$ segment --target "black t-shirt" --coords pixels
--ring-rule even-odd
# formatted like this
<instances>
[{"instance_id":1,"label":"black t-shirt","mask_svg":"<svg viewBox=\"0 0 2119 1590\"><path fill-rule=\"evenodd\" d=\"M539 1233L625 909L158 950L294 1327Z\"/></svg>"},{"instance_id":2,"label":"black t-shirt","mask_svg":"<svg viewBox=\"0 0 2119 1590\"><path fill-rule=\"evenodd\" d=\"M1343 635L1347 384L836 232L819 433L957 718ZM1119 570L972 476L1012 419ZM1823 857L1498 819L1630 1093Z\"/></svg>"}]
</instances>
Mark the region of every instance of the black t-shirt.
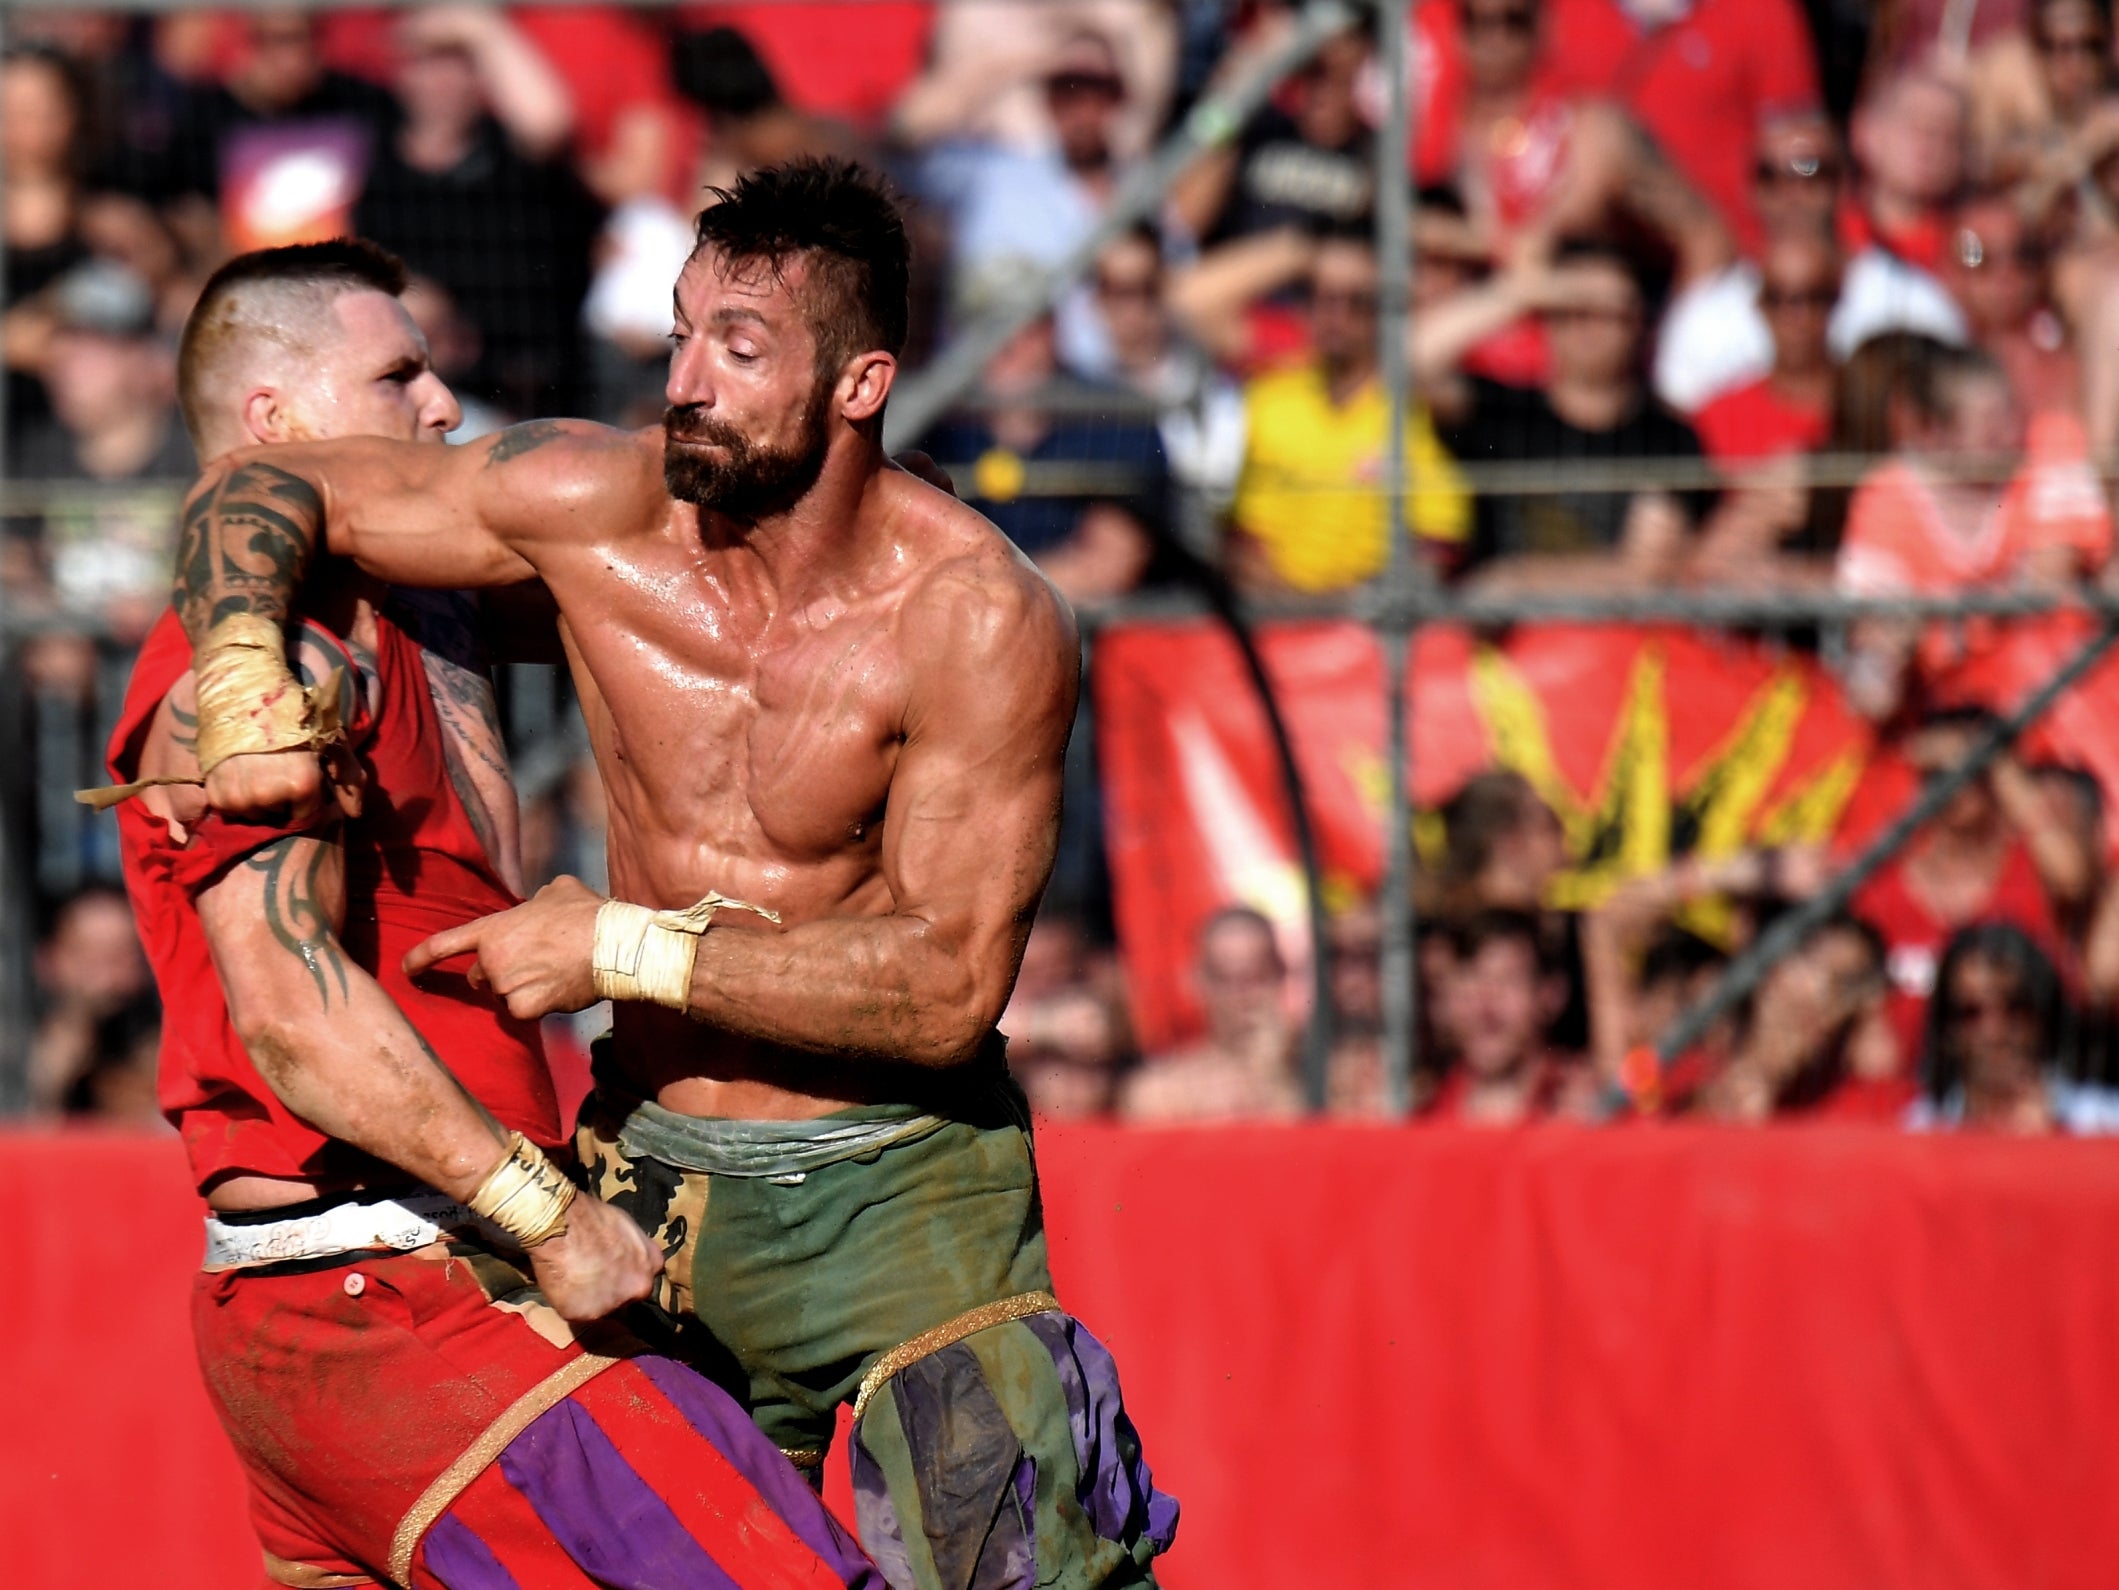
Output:
<instances>
[{"instance_id":1,"label":"black t-shirt","mask_svg":"<svg viewBox=\"0 0 2119 1590\"><path fill-rule=\"evenodd\" d=\"M1253 235L1284 225L1307 226L1320 222L1353 222L1367 214L1373 202L1372 137L1361 132L1336 150L1304 142L1293 119L1270 105L1252 117L1238 137L1236 177L1222 213L1209 230L1209 243Z\"/></svg>"},{"instance_id":2,"label":"black t-shirt","mask_svg":"<svg viewBox=\"0 0 2119 1590\"><path fill-rule=\"evenodd\" d=\"M498 123L485 120L464 159L448 171L430 172L406 164L391 138L379 144L355 217L357 231L403 257L413 272L436 279L452 295L457 312L481 332L481 356L465 387L516 414L569 414L581 412L580 310L590 282L592 248L603 218L599 206L565 160L531 161L514 150Z\"/></svg>"},{"instance_id":3,"label":"black t-shirt","mask_svg":"<svg viewBox=\"0 0 2119 1590\"><path fill-rule=\"evenodd\" d=\"M1441 442L1461 463L1469 464L1666 459L1696 461L1705 456L1696 433L1644 392L1630 415L1609 430L1584 430L1558 415L1544 392L1471 376L1472 401L1462 417L1437 427ZM1529 554L1565 554L1611 550L1618 547L1635 491L1622 489L1480 496L1467 567L1498 558ZM1697 526L1713 503L1712 493L1679 491L1671 493Z\"/></svg>"},{"instance_id":4,"label":"black t-shirt","mask_svg":"<svg viewBox=\"0 0 2119 1590\"><path fill-rule=\"evenodd\" d=\"M371 146L394 116L395 104L386 91L362 80L330 71L306 97L278 112L260 114L220 84L182 100L171 110L176 122L164 154L166 164L160 172L137 179L150 188L162 188L168 197L197 193L216 200L220 196L223 157L229 137L240 129L316 123L344 124L355 128Z\"/></svg>"}]
</instances>

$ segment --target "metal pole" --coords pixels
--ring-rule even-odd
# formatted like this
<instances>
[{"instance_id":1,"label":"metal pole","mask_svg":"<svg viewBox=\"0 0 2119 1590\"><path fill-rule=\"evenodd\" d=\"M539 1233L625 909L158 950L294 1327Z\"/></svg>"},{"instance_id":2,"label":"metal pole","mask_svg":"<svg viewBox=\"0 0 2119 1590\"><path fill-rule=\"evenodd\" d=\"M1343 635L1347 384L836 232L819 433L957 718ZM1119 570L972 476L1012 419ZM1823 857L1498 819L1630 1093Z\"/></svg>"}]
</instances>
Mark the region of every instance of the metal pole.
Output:
<instances>
[{"instance_id":1,"label":"metal pole","mask_svg":"<svg viewBox=\"0 0 2119 1590\"><path fill-rule=\"evenodd\" d=\"M1406 443L1410 376L1407 341L1413 271L1408 147L1412 128L1408 39L1410 0L1380 0L1377 49L1388 92L1388 113L1379 134L1376 158L1380 371L1387 398L1386 521L1388 556L1382 584L1395 610L1380 632L1386 677L1388 797L1381 955L1382 1041L1387 1110L1396 1117L1410 1114L1417 1049L1417 964L1411 824L1409 663L1417 618L1414 603L1425 574L1414 554L1408 529L1409 464Z\"/></svg>"},{"instance_id":2,"label":"metal pole","mask_svg":"<svg viewBox=\"0 0 2119 1590\"><path fill-rule=\"evenodd\" d=\"M1844 908L1861 886L1970 781L1978 776L2105 655L2119 636L2119 617L2106 616L2096 633L2044 684L2014 712L1990 727L1961 763L1927 785L1913 804L1818 895L1782 916L1726 969L1712 990L1675 1023L1657 1042L1658 1059L1667 1066L1703 1037L1712 1026L1752 992L1770 969L1798 947L1812 932Z\"/></svg>"},{"instance_id":3,"label":"metal pole","mask_svg":"<svg viewBox=\"0 0 2119 1590\"><path fill-rule=\"evenodd\" d=\"M912 443L977 383L988 361L1021 329L1049 311L1070 285L1085 275L1102 249L1160 206L1170 186L1202 153L1231 140L1282 79L1302 66L1330 39L1355 21L1355 12L1342 0L1310 0L1281 44L1235 85L1196 104L1180 128L1153 155L1126 174L1105 213L1088 235L1054 266L1028 273L1020 293L957 336L927 368L903 381L885 415L885 447L892 453Z\"/></svg>"}]
</instances>

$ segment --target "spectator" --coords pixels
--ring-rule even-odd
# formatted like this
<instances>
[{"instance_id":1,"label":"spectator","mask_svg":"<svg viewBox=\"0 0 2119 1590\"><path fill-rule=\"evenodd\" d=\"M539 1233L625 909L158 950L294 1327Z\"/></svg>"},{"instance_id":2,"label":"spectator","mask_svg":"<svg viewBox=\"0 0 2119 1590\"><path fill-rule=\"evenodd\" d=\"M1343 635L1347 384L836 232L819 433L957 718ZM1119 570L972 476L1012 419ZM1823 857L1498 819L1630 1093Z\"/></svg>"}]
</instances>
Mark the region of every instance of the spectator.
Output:
<instances>
[{"instance_id":1,"label":"spectator","mask_svg":"<svg viewBox=\"0 0 2119 1590\"><path fill-rule=\"evenodd\" d=\"M1054 320L1048 315L1023 328L988 362L984 395L993 406L988 415L963 414L939 424L922 443L951 473L960 493L1032 557L1069 600L1078 603L1121 595L1142 583L1156 566L1159 542L1167 531L1168 470L1155 426L1145 420L1061 417L1040 406L1059 374ZM1046 466L1102 477L1089 488L1044 490L1036 474ZM974 283L965 301L978 306L985 283Z\"/></svg>"},{"instance_id":2,"label":"spectator","mask_svg":"<svg viewBox=\"0 0 2119 1590\"><path fill-rule=\"evenodd\" d=\"M1950 212L1965 178L1966 110L1963 92L1942 77L1925 71L1908 71L1886 79L1855 112L1852 143L1862 177L1850 246L1858 249L1873 242L1916 267L1932 273L1941 269L1946 254Z\"/></svg>"},{"instance_id":3,"label":"spectator","mask_svg":"<svg viewBox=\"0 0 2119 1590\"><path fill-rule=\"evenodd\" d=\"M2082 405L2082 373L2068 328L2051 303L2047 249L2006 194L1993 192L1968 196L1956 209L1947 249L1943 280L1965 316L1973 341L1995 359L2008 376L2021 409L2031 415L2059 414L2078 426Z\"/></svg>"},{"instance_id":4,"label":"spectator","mask_svg":"<svg viewBox=\"0 0 2119 1590\"><path fill-rule=\"evenodd\" d=\"M1537 919L1523 912L1491 911L1472 916L1452 933L1446 970L1435 992L1438 1032L1456 1060L1426 1112L1431 1119L1483 1126L1513 1126L1563 1113L1587 1114L1586 1067L1550 1052L1546 1034L1566 1003L1566 983L1545 964Z\"/></svg>"},{"instance_id":5,"label":"spectator","mask_svg":"<svg viewBox=\"0 0 2119 1590\"><path fill-rule=\"evenodd\" d=\"M37 537L58 600L67 610L104 619L124 638L142 637L166 601L175 523L183 489L197 474L192 451L176 413L174 356L155 329L148 287L121 266L95 260L74 270L51 290L55 327L42 368L54 416L29 431L13 460L18 478L49 484ZM121 494L110 489L132 483L144 489Z\"/></svg>"},{"instance_id":6,"label":"spectator","mask_svg":"<svg viewBox=\"0 0 2119 1590\"><path fill-rule=\"evenodd\" d=\"M1712 398L1693 418L1708 456L1726 466L1811 450L1823 444L1830 433L1834 368L1827 332L1840 290L1841 264L1836 248L1826 235L1789 233L1770 241L1762 257L1757 303L1770 330L1774 364L1765 376Z\"/></svg>"},{"instance_id":7,"label":"spectator","mask_svg":"<svg viewBox=\"0 0 2119 1590\"><path fill-rule=\"evenodd\" d=\"M1422 917L1457 919L1494 909L1534 912L1545 908L1555 881L1568 863L1566 836L1559 820L1525 777L1513 771L1496 769L1475 775L1443 807L1445 849L1431 897L1422 903Z\"/></svg>"},{"instance_id":8,"label":"spectator","mask_svg":"<svg viewBox=\"0 0 2119 1590\"><path fill-rule=\"evenodd\" d=\"M2010 923L1965 927L1952 937L1936 974L1937 994L1928 1024L1923 1096L1908 1114L1908 1124L1919 1130L1985 1130L2015 1135L2098 1134L2119 1131L2119 1094L2069 1081L2060 1066L2070 1015L2063 987L2051 959L2027 933Z\"/></svg>"},{"instance_id":9,"label":"spectator","mask_svg":"<svg viewBox=\"0 0 2119 1590\"><path fill-rule=\"evenodd\" d=\"M1167 7L1148 0L1051 0L1028 8L1016 0L946 0L937 7L926 72L905 91L892 112L891 129L898 140L918 150L951 140L967 140L1028 150L1050 143L1052 131L1049 101L1043 89L1063 51L1085 31L1105 39L1114 54L1122 82L1123 109L1113 128L1113 150L1122 162L1143 156L1163 125L1175 76L1176 32Z\"/></svg>"},{"instance_id":10,"label":"spectator","mask_svg":"<svg viewBox=\"0 0 2119 1590\"><path fill-rule=\"evenodd\" d=\"M564 86L499 12L451 7L413 14L399 26L398 107L388 136L379 147L355 217L358 231L400 254L415 271L442 284L478 331L482 354L467 383L469 390L515 416L579 412L583 360L578 328L589 279L590 250L602 217L571 166L555 156L572 123Z\"/></svg>"},{"instance_id":11,"label":"spectator","mask_svg":"<svg viewBox=\"0 0 2119 1590\"><path fill-rule=\"evenodd\" d=\"M2096 0L2032 0L2024 25L1988 43L1971 61L1968 76L1975 171L1982 180L1999 185L2020 183L2056 199L2077 187L2106 153L2119 129L2107 103L2114 76L2108 5Z\"/></svg>"},{"instance_id":12,"label":"spectator","mask_svg":"<svg viewBox=\"0 0 2119 1590\"><path fill-rule=\"evenodd\" d=\"M1194 162L1170 193L1171 210L1190 234L1212 245L1289 227L1310 231L1348 227L1371 214L1374 203L1373 130L1362 115L1358 86L1373 54L1366 25L1356 25L1333 37L1288 83L1282 103L1269 103L1254 114L1235 139ZM1231 50L1224 69L1231 77L1248 63L1245 54Z\"/></svg>"},{"instance_id":13,"label":"spectator","mask_svg":"<svg viewBox=\"0 0 2119 1590\"><path fill-rule=\"evenodd\" d=\"M1812 522L1800 456L1821 446L1831 433L1834 372L1828 341L1829 320L1839 294L1841 274L1837 251L1826 235L1788 233L1769 242L1763 259L1757 304L1770 329L1775 360L1769 374L1710 400L1693 418L1705 448L1733 484L1694 561L1694 575L1727 583L1825 584L1830 566L1804 555L1796 541Z\"/></svg>"},{"instance_id":14,"label":"spectator","mask_svg":"<svg viewBox=\"0 0 2119 1590\"><path fill-rule=\"evenodd\" d=\"M700 186L727 187L752 170L802 157L857 157L861 152L857 141L843 128L795 109L786 102L772 73L747 36L728 26L678 34L672 50L671 68L677 90L705 113L709 138Z\"/></svg>"},{"instance_id":15,"label":"spectator","mask_svg":"<svg viewBox=\"0 0 2119 1590\"><path fill-rule=\"evenodd\" d=\"M1386 501L1383 496L1389 408L1379 380L1378 266L1369 232L1364 228L1337 231L1317 240L1306 280L1312 357L1308 362L1255 378L1244 389L1246 451L1233 509L1229 566L1238 583L1251 591L1343 589L1376 575L1388 561ZM1472 517L1457 471L1438 444L1425 414L1416 408L1407 418L1406 455L1412 487L1407 504L1408 528L1433 561L1445 567L1459 555Z\"/></svg>"},{"instance_id":16,"label":"spectator","mask_svg":"<svg viewBox=\"0 0 2119 1590\"><path fill-rule=\"evenodd\" d=\"M1159 232L1143 222L1107 246L1097 258L1092 279L1095 310L1113 359L1116 379L1161 408L1157 429L1174 484L1187 501L1218 515L1229 507L1245 451L1244 402L1239 388L1183 330L1166 299L1169 288Z\"/></svg>"},{"instance_id":17,"label":"spectator","mask_svg":"<svg viewBox=\"0 0 2119 1590\"><path fill-rule=\"evenodd\" d=\"M1414 367L1434 406L1443 444L1465 465L1668 460L1681 472L1704 461L1696 432L1663 408L1644 385L1642 363L1649 310L1632 261L1612 246L1577 240L1561 248L1556 268L1514 270L1432 312L1414 330ZM1698 485L1617 490L1583 487L1525 494L1482 494L1467 566L1518 588L1655 585L1677 577L1713 498ZM1543 389L1517 388L1460 372L1464 355L1493 330L1534 308L1545 321L1553 373Z\"/></svg>"},{"instance_id":18,"label":"spectator","mask_svg":"<svg viewBox=\"0 0 2119 1590\"><path fill-rule=\"evenodd\" d=\"M371 84L326 68L318 43L316 17L297 9L264 9L244 18L241 53L225 79L185 99L169 147L168 184L172 219L194 257L212 259L222 251L313 240L343 234L372 151L386 132L392 114L388 95Z\"/></svg>"},{"instance_id":19,"label":"spectator","mask_svg":"<svg viewBox=\"0 0 2119 1590\"><path fill-rule=\"evenodd\" d=\"M97 1023L88 1066L68 1094L63 1113L108 1124L148 1127L168 1131L160 1111L157 1092L161 1021L160 1008L151 997L129 1003Z\"/></svg>"},{"instance_id":20,"label":"spectator","mask_svg":"<svg viewBox=\"0 0 2119 1590\"><path fill-rule=\"evenodd\" d=\"M126 895L113 884L89 884L56 908L50 929L36 950L35 969L40 1009L29 1057L29 1109L36 1114L57 1113L104 1053L98 1043L98 1026L135 1003L153 1000L152 985Z\"/></svg>"},{"instance_id":21,"label":"spectator","mask_svg":"<svg viewBox=\"0 0 2119 1590\"><path fill-rule=\"evenodd\" d=\"M1008 1064L1037 1115L1053 1119L1103 1118L1113 1112L1130 1041L1116 966L1108 954L1095 950L1080 920L1047 911L1033 924L1011 1000L1000 1025L1009 1041Z\"/></svg>"},{"instance_id":22,"label":"spectator","mask_svg":"<svg viewBox=\"0 0 2119 1590\"><path fill-rule=\"evenodd\" d=\"M1838 587L1852 595L1931 594L2022 583L2064 585L2100 569L2109 555L2113 529L2102 494L2080 453L2078 432L2033 431L2034 448L2026 455L2024 423L2007 378L1985 353L1913 342L1892 392L1890 407L1898 454L1873 472L1857 490L1835 568ZM1969 620L1955 626L1869 619L1854 630L1846 674L1848 696L1857 709L1880 721L1898 710L1913 683L1937 681L1953 666L1991 643L1998 631L1991 621Z\"/></svg>"},{"instance_id":23,"label":"spectator","mask_svg":"<svg viewBox=\"0 0 2119 1590\"><path fill-rule=\"evenodd\" d=\"M1198 984L1207 1032L1197 1045L1150 1061L1126 1080L1121 1096L1121 1115L1131 1123L1152 1125L1224 1123L1233 1121L1291 1118L1300 1112L1302 1100L1296 1072L1296 1028L1289 1011L1288 973L1269 920L1249 907L1229 907L1217 913L1201 930L1197 968Z\"/></svg>"},{"instance_id":24,"label":"spectator","mask_svg":"<svg viewBox=\"0 0 2119 1590\"><path fill-rule=\"evenodd\" d=\"M1776 119L1817 110L1820 100L1814 44L1797 0L1575 0L1557 36L1559 60L1573 82L1619 99L1694 189L1705 195L1746 250L1755 250L1763 239L1746 183L1751 141L1759 128Z\"/></svg>"},{"instance_id":25,"label":"spectator","mask_svg":"<svg viewBox=\"0 0 2119 1590\"><path fill-rule=\"evenodd\" d=\"M1925 1009L1938 984L1938 964L1946 944L1959 928L2002 921L2029 935L2055 960L2065 955L2061 922L2088 906L2097 882L2097 856L2018 762L2005 755L1962 790L1927 827L1864 885L1853 901L1853 911L1879 931L1886 943L1892 1019L1903 1054L1919 1054ZM1906 743L1906 759L1920 777L1933 779L1963 760L1991 718L1976 708L1935 712Z\"/></svg>"},{"instance_id":26,"label":"spectator","mask_svg":"<svg viewBox=\"0 0 2119 1590\"><path fill-rule=\"evenodd\" d=\"M1050 139L1027 149L995 141L941 143L920 164L919 190L947 219L951 240L951 276L960 296L978 282L991 287L1004 271L1056 264L1087 236L1108 204L1119 174L1115 137L1127 87L1111 42L1086 31L1064 41L1051 57L1043 81L1051 129ZM1085 292L1074 290L1059 311L1060 334L1069 364L1092 375L1108 374L1113 359Z\"/></svg>"},{"instance_id":27,"label":"spectator","mask_svg":"<svg viewBox=\"0 0 2119 1590\"><path fill-rule=\"evenodd\" d=\"M1700 1100L1703 1113L1726 1122L1757 1125L1775 1117L1808 1112L1895 1125L1915 1091L1888 1020L1884 946L1873 928L1844 916L1820 927L1793 953L1768 972L1752 1002L1741 1041L1725 1067L1704 1085Z\"/></svg>"},{"instance_id":28,"label":"spectator","mask_svg":"<svg viewBox=\"0 0 2119 1590\"><path fill-rule=\"evenodd\" d=\"M86 93L78 70L68 58L49 48L15 46L0 57L0 168L4 168L5 298L6 417L11 438L50 415L37 371L44 358L52 323L37 300L44 290L90 257L81 229L82 120Z\"/></svg>"},{"instance_id":29,"label":"spectator","mask_svg":"<svg viewBox=\"0 0 2119 1590\"><path fill-rule=\"evenodd\" d=\"M1846 198L1845 169L1836 132L1819 116L1798 116L1771 121L1757 133L1752 181L1755 207L1767 239L1795 238L1808 244L1822 235L1836 235L1845 266L1828 333L1831 356L1844 362L1861 343L1892 330L1919 330L1945 342L1962 343L1969 337L1962 315L1939 280L1866 238L1858 212ZM1655 387L1661 398L1682 413L1695 413L1712 398L1770 374L1777 345L1760 302L1762 254L1680 286L1663 318L1655 360Z\"/></svg>"}]
</instances>

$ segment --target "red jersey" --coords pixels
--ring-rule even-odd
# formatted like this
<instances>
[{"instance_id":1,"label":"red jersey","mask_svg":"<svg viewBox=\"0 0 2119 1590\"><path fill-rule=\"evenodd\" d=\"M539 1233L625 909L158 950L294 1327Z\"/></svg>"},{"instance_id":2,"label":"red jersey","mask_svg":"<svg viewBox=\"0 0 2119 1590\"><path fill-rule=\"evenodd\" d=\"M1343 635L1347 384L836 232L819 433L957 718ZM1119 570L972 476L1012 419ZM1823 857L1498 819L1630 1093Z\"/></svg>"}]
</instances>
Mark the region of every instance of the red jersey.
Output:
<instances>
[{"instance_id":1,"label":"red jersey","mask_svg":"<svg viewBox=\"0 0 2119 1590\"><path fill-rule=\"evenodd\" d=\"M495 872L447 774L441 730L416 642L379 614L377 656L379 706L351 727L369 776L364 813L341 826L348 904L340 941L349 958L374 978L464 1086L502 1123L548 1148L562 1142L557 1106L537 1027L509 1016L503 1007L446 974L416 985L400 969L405 951L435 932L520 903ZM404 1180L403 1174L296 1118L259 1076L233 1029L194 900L236 863L292 830L227 822L209 812L179 845L164 822L135 800L117 808L125 882L166 1007L159 1080L160 1105L184 1140L200 1191L227 1174L254 1174L332 1184ZM191 647L173 612L167 612L143 645L109 750L110 771L121 782L134 778L145 735L165 694L191 666ZM343 651L340 640L312 623L310 630Z\"/></svg>"},{"instance_id":2,"label":"red jersey","mask_svg":"<svg viewBox=\"0 0 2119 1590\"><path fill-rule=\"evenodd\" d=\"M1707 455L1718 463L1757 460L1810 451L1823 445L1830 431L1829 417L1824 408L1793 403L1776 392L1767 377L1715 397L1691 417Z\"/></svg>"},{"instance_id":3,"label":"red jersey","mask_svg":"<svg viewBox=\"0 0 2119 1590\"><path fill-rule=\"evenodd\" d=\"M2068 965L2063 934L2026 845L2019 839L2011 844L1995 879L1993 889L1979 911L1961 922L1945 921L1912 889L1902 857L1888 864L1871 877L1854 898L1853 912L1874 927L1885 940L1890 1019L1909 1067L1917 1064L1924 1050L1924 1025L1941 958L1950 938L1961 927L1978 923L2008 922L2022 929L2065 971Z\"/></svg>"},{"instance_id":4,"label":"red jersey","mask_svg":"<svg viewBox=\"0 0 2119 1590\"><path fill-rule=\"evenodd\" d=\"M1817 108L1821 102L1811 32L1796 0L1695 0L1681 19L1645 30L1614 0L1554 0L1547 56L1575 92L1607 95L1622 102L1656 140L1666 157L1709 199L1737 233L1746 252L1754 252L1763 238L1752 201L1752 170L1757 129L1773 116Z\"/></svg>"}]
</instances>

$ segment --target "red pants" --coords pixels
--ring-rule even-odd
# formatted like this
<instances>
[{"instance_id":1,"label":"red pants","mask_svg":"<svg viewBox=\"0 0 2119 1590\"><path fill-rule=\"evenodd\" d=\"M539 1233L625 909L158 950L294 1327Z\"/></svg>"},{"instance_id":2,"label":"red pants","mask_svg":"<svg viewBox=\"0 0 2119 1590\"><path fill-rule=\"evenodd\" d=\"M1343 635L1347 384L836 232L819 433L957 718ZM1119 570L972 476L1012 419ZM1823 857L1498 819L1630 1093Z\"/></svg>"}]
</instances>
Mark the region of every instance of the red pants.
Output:
<instances>
[{"instance_id":1,"label":"red pants","mask_svg":"<svg viewBox=\"0 0 2119 1590\"><path fill-rule=\"evenodd\" d=\"M596 1584L881 1587L881 1580L791 1467L728 1397L685 1368L657 1356L611 1359L587 1352L535 1293L513 1296L507 1267L482 1257L474 1262L502 1301L490 1301L473 1264L435 1246L415 1253L364 1256L355 1263L296 1275L202 1274L194 1285L194 1323L207 1390L243 1464L270 1582L298 1586L363 1585L379 1580L447 1590L571 1590Z\"/></svg>"}]
</instances>

